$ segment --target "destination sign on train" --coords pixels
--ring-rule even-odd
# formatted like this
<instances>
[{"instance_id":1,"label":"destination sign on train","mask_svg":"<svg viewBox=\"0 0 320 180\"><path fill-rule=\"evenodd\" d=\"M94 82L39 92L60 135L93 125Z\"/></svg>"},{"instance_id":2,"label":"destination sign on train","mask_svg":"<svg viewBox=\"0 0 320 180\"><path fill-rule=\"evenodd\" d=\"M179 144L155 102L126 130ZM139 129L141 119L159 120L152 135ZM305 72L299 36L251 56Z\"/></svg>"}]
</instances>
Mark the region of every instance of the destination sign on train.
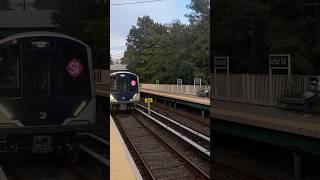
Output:
<instances>
[{"instance_id":1,"label":"destination sign on train","mask_svg":"<svg viewBox=\"0 0 320 180\"><path fill-rule=\"evenodd\" d=\"M288 54L283 55L279 54L281 55L270 55L269 58L269 63L271 67L288 67L289 65L289 58L290 58Z\"/></svg>"},{"instance_id":2,"label":"destination sign on train","mask_svg":"<svg viewBox=\"0 0 320 180\"><path fill-rule=\"evenodd\" d=\"M41 40L37 41L38 40L31 40L28 44L28 48L55 48L55 43L53 42Z\"/></svg>"},{"instance_id":3,"label":"destination sign on train","mask_svg":"<svg viewBox=\"0 0 320 180\"><path fill-rule=\"evenodd\" d=\"M215 62L214 60L215 64L215 66L218 67L227 67L228 63L227 60L228 62L228 57L216 57L214 58Z\"/></svg>"},{"instance_id":4,"label":"destination sign on train","mask_svg":"<svg viewBox=\"0 0 320 180\"><path fill-rule=\"evenodd\" d=\"M145 98L145 103L152 103L153 102L153 98Z\"/></svg>"}]
</instances>

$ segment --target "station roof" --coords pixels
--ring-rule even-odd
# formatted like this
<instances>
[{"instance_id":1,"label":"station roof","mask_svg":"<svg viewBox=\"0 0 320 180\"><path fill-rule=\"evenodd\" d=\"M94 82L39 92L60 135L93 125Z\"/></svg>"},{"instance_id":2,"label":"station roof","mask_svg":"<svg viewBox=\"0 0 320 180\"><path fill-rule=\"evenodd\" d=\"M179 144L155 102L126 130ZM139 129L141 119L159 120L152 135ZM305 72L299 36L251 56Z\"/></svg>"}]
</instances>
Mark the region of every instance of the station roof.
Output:
<instances>
[{"instance_id":1,"label":"station roof","mask_svg":"<svg viewBox=\"0 0 320 180\"><path fill-rule=\"evenodd\" d=\"M124 71L128 70L127 67L127 65L125 64L116 64L114 65L110 65L110 70L113 71Z\"/></svg>"},{"instance_id":2,"label":"station roof","mask_svg":"<svg viewBox=\"0 0 320 180\"><path fill-rule=\"evenodd\" d=\"M20 10L2 10L4 11L0 11L0 29L3 28L52 28L56 27L52 22L51 18L51 14L55 11L53 10L28 10L24 11Z\"/></svg>"}]
</instances>

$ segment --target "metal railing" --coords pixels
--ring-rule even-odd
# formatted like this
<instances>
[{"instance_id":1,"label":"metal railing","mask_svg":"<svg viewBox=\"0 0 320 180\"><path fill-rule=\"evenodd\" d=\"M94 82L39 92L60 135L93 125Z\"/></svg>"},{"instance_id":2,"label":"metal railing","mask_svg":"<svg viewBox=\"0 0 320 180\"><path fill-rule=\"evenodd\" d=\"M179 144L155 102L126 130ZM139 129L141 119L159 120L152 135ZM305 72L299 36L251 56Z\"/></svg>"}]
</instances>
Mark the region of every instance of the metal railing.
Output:
<instances>
[{"instance_id":1,"label":"metal railing","mask_svg":"<svg viewBox=\"0 0 320 180\"><path fill-rule=\"evenodd\" d=\"M211 95L212 99L229 101L245 103L265 105L277 105L280 99L284 97L302 97L303 93L311 89L310 78L316 77L320 78L320 76L294 75L271 75L273 76L262 74L255 75L249 74L216 74L212 76L211 81L213 85L213 90Z\"/></svg>"},{"instance_id":2,"label":"metal railing","mask_svg":"<svg viewBox=\"0 0 320 180\"><path fill-rule=\"evenodd\" d=\"M150 90L154 90L158 91L167 92L177 93L181 94L196 95L197 93L201 88L201 86L199 85L187 85L169 84L142 84L144 83L140 84L142 89Z\"/></svg>"},{"instance_id":3,"label":"metal railing","mask_svg":"<svg viewBox=\"0 0 320 180\"><path fill-rule=\"evenodd\" d=\"M109 84L109 72L108 70L98 69L94 69L93 73L93 77L95 84Z\"/></svg>"}]
</instances>

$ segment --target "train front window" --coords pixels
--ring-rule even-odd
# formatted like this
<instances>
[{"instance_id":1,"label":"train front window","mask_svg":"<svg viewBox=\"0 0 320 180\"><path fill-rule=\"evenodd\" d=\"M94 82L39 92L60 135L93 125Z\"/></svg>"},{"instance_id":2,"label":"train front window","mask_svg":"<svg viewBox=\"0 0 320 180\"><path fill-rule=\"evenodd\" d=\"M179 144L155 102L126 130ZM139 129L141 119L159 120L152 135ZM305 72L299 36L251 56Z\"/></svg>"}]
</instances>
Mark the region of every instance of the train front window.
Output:
<instances>
[{"instance_id":1,"label":"train front window","mask_svg":"<svg viewBox=\"0 0 320 180\"><path fill-rule=\"evenodd\" d=\"M20 54L19 47L15 41L14 43L8 44L7 44L3 46L0 45L0 95L6 97L16 97L20 96L20 92L19 73L20 69L19 66L19 60Z\"/></svg>"},{"instance_id":2,"label":"train front window","mask_svg":"<svg viewBox=\"0 0 320 180\"><path fill-rule=\"evenodd\" d=\"M49 60L54 57L54 54L50 53L44 53L39 51L35 51L32 55L32 63L31 63L33 68L32 77L32 89L33 95L38 96L47 96L49 95L50 77L49 69L50 71L49 64Z\"/></svg>"},{"instance_id":3,"label":"train front window","mask_svg":"<svg viewBox=\"0 0 320 180\"><path fill-rule=\"evenodd\" d=\"M133 92L137 91L138 87L137 78L134 76L127 74L120 74L120 76L118 78L117 84L119 91L124 93L130 91L128 92Z\"/></svg>"},{"instance_id":4,"label":"train front window","mask_svg":"<svg viewBox=\"0 0 320 180\"><path fill-rule=\"evenodd\" d=\"M80 44L73 42L67 41L63 41L62 49L62 53L63 59L62 65L63 79L62 77L63 89L64 95L80 95L84 88L87 88L86 84L90 84L90 80L89 73L87 58L86 47Z\"/></svg>"}]
</instances>

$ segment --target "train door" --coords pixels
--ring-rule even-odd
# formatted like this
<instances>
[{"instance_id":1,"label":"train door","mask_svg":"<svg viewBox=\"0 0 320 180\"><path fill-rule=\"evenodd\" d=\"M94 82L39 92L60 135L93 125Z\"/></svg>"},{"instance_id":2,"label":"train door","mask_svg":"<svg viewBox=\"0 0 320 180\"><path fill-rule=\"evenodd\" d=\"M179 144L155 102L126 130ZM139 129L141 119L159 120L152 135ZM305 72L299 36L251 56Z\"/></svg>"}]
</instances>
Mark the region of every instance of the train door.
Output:
<instances>
[{"instance_id":1,"label":"train door","mask_svg":"<svg viewBox=\"0 0 320 180\"><path fill-rule=\"evenodd\" d=\"M58 74L56 66L57 59L56 42L53 40L47 39L43 39L31 38L26 40L22 45L22 57L21 55L22 63L23 85L23 90L24 94L23 96L25 104L26 109L25 110L28 114L25 119L21 119L23 124L32 126L37 125L45 125L56 124L57 122L54 118L54 113L51 107L55 104L55 100L54 96L57 83L57 78Z\"/></svg>"}]
</instances>

